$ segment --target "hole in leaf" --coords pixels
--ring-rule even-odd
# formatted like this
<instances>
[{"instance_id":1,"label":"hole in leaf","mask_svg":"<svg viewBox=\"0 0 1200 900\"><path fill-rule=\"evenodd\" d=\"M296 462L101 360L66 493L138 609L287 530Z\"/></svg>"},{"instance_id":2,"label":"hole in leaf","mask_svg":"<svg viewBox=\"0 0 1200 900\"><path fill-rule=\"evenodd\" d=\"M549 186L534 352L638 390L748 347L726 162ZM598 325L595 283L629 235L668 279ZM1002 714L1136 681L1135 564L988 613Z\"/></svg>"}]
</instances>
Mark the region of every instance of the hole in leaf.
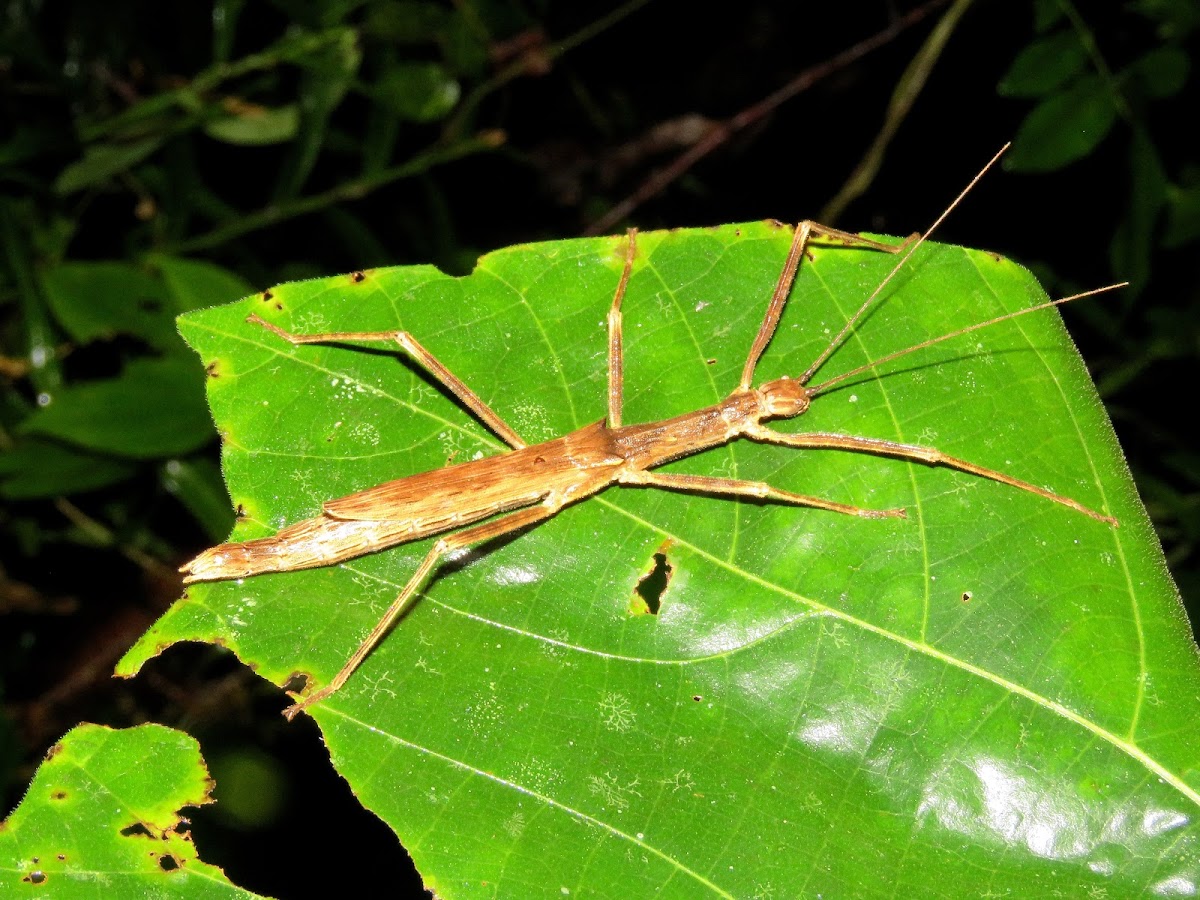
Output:
<instances>
[{"instance_id":1,"label":"hole in leaf","mask_svg":"<svg viewBox=\"0 0 1200 900\"><path fill-rule=\"evenodd\" d=\"M148 837L153 838L154 836L148 827L142 822L136 822L121 829L120 834L127 837L134 836Z\"/></svg>"},{"instance_id":2,"label":"hole in leaf","mask_svg":"<svg viewBox=\"0 0 1200 900\"><path fill-rule=\"evenodd\" d=\"M44 872L40 870L35 870L25 877L25 880L33 884L43 884L46 880L46 876Z\"/></svg>"},{"instance_id":3,"label":"hole in leaf","mask_svg":"<svg viewBox=\"0 0 1200 900\"><path fill-rule=\"evenodd\" d=\"M172 854L163 854L159 859L159 866L165 871L174 871L180 867L179 861Z\"/></svg>"},{"instance_id":4,"label":"hole in leaf","mask_svg":"<svg viewBox=\"0 0 1200 900\"><path fill-rule=\"evenodd\" d=\"M668 588L674 569L669 561L664 548L653 555L653 567L638 582L635 588L635 598L634 603L638 610L656 616L660 610L663 596ZM640 604L636 598L640 598Z\"/></svg>"},{"instance_id":5,"label":"hole in leaf","mask_svg":"<svg viewBox=\"0 0 1200 900\"><path fill-rule=\"evenodd\" d=\"M282 686L284 691L291 693L302 694L310 683L312 675L302 672L294 672L289 675L287 680Z\"/></svg>"}]
</instances>

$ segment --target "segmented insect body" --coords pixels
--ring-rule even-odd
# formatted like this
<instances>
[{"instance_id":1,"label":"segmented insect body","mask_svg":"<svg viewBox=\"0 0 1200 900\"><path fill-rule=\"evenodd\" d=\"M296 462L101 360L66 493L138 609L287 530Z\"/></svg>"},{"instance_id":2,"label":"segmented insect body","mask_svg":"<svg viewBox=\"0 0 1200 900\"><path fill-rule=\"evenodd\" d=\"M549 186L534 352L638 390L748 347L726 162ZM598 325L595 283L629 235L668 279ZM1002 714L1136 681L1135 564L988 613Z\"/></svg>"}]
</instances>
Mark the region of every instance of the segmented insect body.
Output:
<instances>
[{"instance_id":1,"label":"segmented insect body","mask_svg":"<svg viewBox=\"0 0 1200 900\"><path fill-rule=\"evenodd\" d=\"M623 270L608 316L608 418L540 444L531 445L407 332L380 332L295 334L253 315L250 320L292 344L331 342L392 342L441 384L512 449L508 452L412 475L324 502L321 515L286 526L270 537L221 544L201 554L182 568L187 582L208 581L332 565L410 541L440 535L384 615L330 683L302 697L287 711L288 718L337 691L415 598L440 561L458 550L537 525L563 508L619 484L805 506L866 518L901 518L903 509L870 509L779 489L769 484L724 477L654 471L662 464L740 439L797 448L851 450L947 467L1015 487L1115 526L1115 520L1062 495L929 447L835 433L782 433L766 423L801 416L821 393L868 368L864 366L814 386L809 382L874 301L891 275L876 289L802 376L777 378L753 387L756 365L775 333L798 270L814 237L901 255L893 275L924 237L893 246L805 221L795 229L789 252L737 386L722 402L662 421L622 425L623 381L622 299L637 257L637 231L628 232ZM871 364L879 364L977 328L1055 304L1049 302L902 349Z\"/></svg>"}]
</instances>

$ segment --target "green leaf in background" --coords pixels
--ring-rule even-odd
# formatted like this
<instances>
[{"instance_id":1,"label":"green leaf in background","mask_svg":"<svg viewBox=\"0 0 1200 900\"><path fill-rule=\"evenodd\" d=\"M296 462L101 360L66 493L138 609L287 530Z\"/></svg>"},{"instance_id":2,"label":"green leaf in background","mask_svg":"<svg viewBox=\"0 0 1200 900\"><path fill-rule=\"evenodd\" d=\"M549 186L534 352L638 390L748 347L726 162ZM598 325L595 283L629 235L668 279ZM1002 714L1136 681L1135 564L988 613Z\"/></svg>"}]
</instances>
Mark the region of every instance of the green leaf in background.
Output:
<instances>
[{"instance_id":1,"label":"green leaf in background","mask_svg":"<svg viewBox=\"0 0 1200 900\"><path fill-rule=\"evenodd\" d=\"M54 394L50 404L34 411L21 426L22 432L50 436L100 452L141 459L185 453L203 446L212 439L212 424L203 400L203 373L183 358L168 357L160 359L133 359L117 378L91 381L65 387ZM156 410L155 416L143 415L146 409Z\"/></svg>"},{"instance_id":2,"label":"green leaf in background","mask_svg":"<svg viewBox=\"0 0 1200 900\"><path fill-rule=\"evenodd\" d=\"M450 112L458 102L461 91L458 82L448 74L442 66L436 63L402 63L390 67L380 79L375 89L377 98L390 109L403 118L419 122L429 122L442 118Z\"/></svg>"},{"instance_id":3,"label":"green leaf in background","mask_svg":"<svg viewBox=\"0 0 1200 900\"><path fill-rule=\"evenodd\" d=\"M1167 193L1168 211L1167 223L1163 239L1164 245L1170 248L1178 248L1200 238L1200 181L1180 186L1170 186Z\"/></svg>"},{"instance_id":4,"label":"green leaf in background","mask_svg":"<svg viewBox=\"0 0 1200 900\"><path fill-rule=\"evenodd\" d=\"M105 181L114 176L127 171L151 155L161 145L163 138L159 136L152 136L126 143L103 143L87 147L82 158L64 168L54 183L54 191L61 195L67 195Z\"/></svg>"},{"instance_id":5,"label":"green leaf in background","mask_svg":"<svg viewBox=\"0 0 1200 900\"><path fill-rule=\"evenodd\" d=\"M231 144L245 146L259 146L286 142L294 138L298 131L299 123L299 110L295 103L275 108L252 105L239 106L234 114L209 121L205 125L205 133L215 139Z\"/></svg>"},{"instance_id":6,"label":"green leaf in background","mask_svg":"<svg viewBox=\"0 0 1200 900\"><path fill-rule=\"evenodd\" d=\"M395 830L437 896L912 896L942 889L958 896L1126 896L1184 890L1199 883L1200 669L1180 603L1095 391L1057 316L1041 312L974 333L850 380L780 430L831 431L925 444L1063 493L1121 520L1117 529L1026 493L952 471L853 454L739 443L671 464L669 470L736 477L873 508L905 507L907 520L865 521L816 510L617 487L563 511L548 523L445 564L417 603L338 694L313 709L335 764L363 802ZM403 476L503 451L494 438L386 347L291 346L244 320L252 311L299 332L408 329L531 443L601 420L605 410L605 315L621 270L624 237L514 247L487 255L467 279L412 266L284 285L230 306L185 315L180 328L210 371L209 400L224 436L224 469L244 540L319 513L322 501ZM758 224L643 234L625 305L627 423L659 420L720 401L735 384L789 245L790 228ZM425 541L324 569L193 586L118 665L125 676L174 640L219 641L277 685L299 671L327 683L429 550ZM931 244L922 248L819 376L820 381L915 343L1044 299L1028 272L996 255ZM821 246L806 261L758 379L800 375L896 261L883 253ZM670 571L656 616L632 600L658 554Z\"/></svg>"},{"instance_id":7,"label":"green leaf in background","mask_svg":"<svg viewBox=\"0 0 1200 900\"><path fill-rule=\"evenodd\" d=\"M1035 107L1021 124L1004 164L1007 169L1014 171L1050 171L1059 169L1087 155L1109 132L1116 118L1116 107L1108 85L1096 74L1081 78L1068 89L1053 94Z\"/></svg>"},{"instance_id":8,"label":"green leaf in background","mask_svg":"<svg viewBox=\"0 0 1200 900\"><path fill-rule=\"evenodd\" d=\"M172 298L175 309L181 312L228 302L248 294L254 288L240 276L229 270L208 261L166 256L156 256L153 262L166 284Z\"/></svg>"},{"instance_id":9,"label":"green leaf in background","mask_svg":"<svg viewBox=\"0 0 1200 900\"><path fill-rule=\"evenodd\" d=\"M1084 47L1077 34L1070 29L1034 40L1021 51L999 83L997 89L1002 96L1015 97L1042 97L1056 90L1084 69L1087 59Z\"/></svg>"},{"instance_id":10,"label":"green leaf in background","mask_svg":"<svg viewBox=\"0 0 1200 900\"><path fill-rule=\"evenodd\" d=\"M57 321L75 342L85 343L125 334L137 336L159 350L181 349L174 320L179 313L200 307L216 305L246 295L252 288L241 277L211 262L158 255L152 261L157 274L141 266L121 261L67 262L46 269L41 276L42 288Z\"/></svg>"},{"instance_id":11,"label":"green leaf in background","mask_svg":"<svg viewBox=\"0 0 1200 900\"><path fill-rule=\"evenodd\" d=\"M23 441L11 448L0 452L0 495L8 499L25 499L63 496L108 486L132 476L137 469L128 461L101 456L64 445L34 439Z\"/></svg>"},{"instance_id":12,"label":"green leaf in background","mask_svg":"<svg viewBox=\"0 0 1200 900\"><path fill-rule=\"evenodd\" d=\"M1039 33L1045 32L1067 17L1065 13L1061 0L1034 0L1033 4L1034 20L1034 30Z\"/></svg>"},{"instance_id":13,"label":"green leaf in background","mask_svg":"<svg viewBox=\"0 0 1200 900\"><path fill-rule=\"evenodd\" d=\"M1183 89L1186 83L1190 69L1190 61L1187 53L1178 47L1170 46L1162 46L1150 51L1122 73L1123 80L1132 81L1137 90L1148 98L1159 100L1173 96Z\"/></svg>"},{"instance_id":14,"label":"green leaf in background","mask_svg":"<svg viewBox=\"0 0 1200 900\"><path fill-rule=\"evenodd\" d=\"M4 896L69 898L120 897L256 897L230 883L220 869L199 860L179 808L209 803L210 782L194 738L155 724L119 731L95 725L82 725L73 730L52 748L35 776L22 803L0 827L0 881Z\"/></svg>"},{"instance_id":15,"label":"green leaf in background","mask_svg":"<svg viewBox=\"0 0 1200 900\"><path fill-rule=\"evenodd\" d=\"M127 262L105 261L101 262L67 262L47 269L42 276L42 286L55 318L73 340L82 343L111 338L118 334L128 334L141 338L156 348L163 349L179 345L173 319L176 315L190 307L177 308L172 305L168 288L163 282L139 266Z\"/></svg>"}]
</instances>

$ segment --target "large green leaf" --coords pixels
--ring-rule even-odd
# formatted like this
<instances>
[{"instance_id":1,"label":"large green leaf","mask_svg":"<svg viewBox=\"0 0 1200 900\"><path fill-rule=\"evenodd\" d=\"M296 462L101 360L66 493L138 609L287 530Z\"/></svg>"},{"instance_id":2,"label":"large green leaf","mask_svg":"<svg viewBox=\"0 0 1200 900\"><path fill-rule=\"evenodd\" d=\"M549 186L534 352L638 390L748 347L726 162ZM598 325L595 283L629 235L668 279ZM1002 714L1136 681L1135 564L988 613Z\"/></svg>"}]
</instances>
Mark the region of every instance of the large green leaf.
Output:
<instances>
[{"instance_id":1,"label":"large green leaf","mask_svg":"<svg viewBox=\"0 0 1200 900\"><path fill-rule=\"evenodd\" d=\"M438 896L735 896L1075 895L1087 888L1122 896L1189 889L1197 883L1199 668L1180 604L1102 408L1057 315L1041 312L963 337L852 380L781 429L829 430L926 444L1037 483L1121 519L1117 529L1027 493L947 470L847 453L792 450L743 442L670 465L671 470L728 475L871 507L905 507L907 520L867 521L815 510L616 487L535 529L444 566L416 606L338 694L313 709L336 764L362 800L394 828ZM289 345L244 320L251 311L298 331L409 329L531 442L597 421L605 414L605 314L621 269L623 237L508 248L483 257L474 275L456 280L427 267L394 268L281 286L237 304L185 315L180 328L210 369L209 398L225 442L224 465L243 540L319 512L322 501L390 479L501 451L498 441L387 349ZM785 253L791 230L761 223L643 235L625 306L627 423L663 418L718 401L734 386ZM424 542L329 568L193 587L120 664L127 675L161 647L182 639L219 640L277 684L299 671L327 683L428 551ZM831 376L916 342L1044 299L1028 272L992 254L934 245L922 248L818 378ZM805 264L759 379L800 374L895 261L882 253L821 246ZM660 552L672 571L658 615L638 614L633 592Z\"/></svg>"},{"instance_id":2,"label":"large green leaf","mask_svg":"<svg viewBox=\"0 0 1200 900\"><path fill-rule=\"evenodd\" d=\"M71 898L120 897L255 897L228 882L221 870L198 859L187 821L178 814L181 807L207 804L211 785L194 738L155 724L119 731L96 725L77 726L53 747L38 771L21 805L0 826L0 884L4 896Z\"/></svg>"}]
</instances>

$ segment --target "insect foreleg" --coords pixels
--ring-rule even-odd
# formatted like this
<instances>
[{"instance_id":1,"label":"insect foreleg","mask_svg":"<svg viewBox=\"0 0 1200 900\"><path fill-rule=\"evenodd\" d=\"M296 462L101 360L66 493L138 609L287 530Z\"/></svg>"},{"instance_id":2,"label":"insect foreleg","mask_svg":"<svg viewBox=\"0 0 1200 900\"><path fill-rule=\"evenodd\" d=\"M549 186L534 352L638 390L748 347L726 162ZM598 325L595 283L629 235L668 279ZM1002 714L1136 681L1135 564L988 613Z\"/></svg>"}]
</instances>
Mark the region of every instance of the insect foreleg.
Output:
<instances>
[{"instance_id":1,"label":"insect foreleg","mask_svg":"<svg viewBox=\"0 0 1200 900\"><path fill-rule=\"evenodd\" d=\"M637 229L633 228L627 232L626 257L623 272L614 295L608 316L608 415L606 424L610 428L617 428L621 425L623 401L623 346L621 305L632 269L633 262L636 252L636 239Z\"/></svg>"},{"instance_id":2,"label":"insect foreleg","mask_svg":"<svg viewBox=\"0 0 1200 900\"><path fill-rule=\"evenodd\" d=\"M717 477L684 474L637 471L618 479L621 484L637 485L693 493L700 493L767 500L773 502L810 507L867 518L906 518L904 509L891 509L881 510L858 507L778 489L765 483Z\"/></svg>"},{"instance_id":3,"label":"insect foreleg","mask_svg":"<svg viewBox=\"0 0 1200 900\"><path fill-rule=\"evenodd\" d=\"M463 382L406 331L379 332L338 332L311 334L297 334L289 332L252 314L247 318L293 344L344 342L392 342L398 344L409 358L452 393L484 424L513 449L522 449L527 445L509 425Z\"/></svg>"},{"instance_id":4,"label":"insect foreleg","mask_svg":"<svg viewBox=\"0 0 1200 900\"><path fill-rule=\"evenodd\" d=\"M900 252L908 248L909 240L900 245L889 245L806 220L799 223L796 227L785 264L780 274L762 323L746 360L739 387L743 391L751 388L757 363L774 335L801 262L812 236L820 236L840 241L847 245L864 247L890 253Z\"/></svg>"},{"instance_id":5,"label":"insect foreleg","mask_svg":"<svg viewBox=\"0 0 1200 900\"><path fill-rule=\"evenodd\" d=\"M942 466L975 475L1020 489L1068 507L1099 521L1115 526L1119 523L1115 518L1096 512L1072 499L1049 491L996 470L990 469L946 454L934 448L900 443L881 439L866 438L830 433L785 434L760 426L747 430L746 435L753 440L797 448L828 449L840 449L910 460L934 466Z\"/></svg>"},{"instance_id":6,"label":"insect foreleg","mask_svg":"<svg viewBox=\"0 0 1200 900\"><path fill-rule=\"evenodd\" d=\"M562 503L548 500L538 505L520 510L497 519L438 539L380 620L329 684L305 696L290 694L297 702L284 711L284 716L290 721L302 710L327 698L340 689L363 661L386 635L394 623L410 605L439 562L445 555L474 544L480 543L536 524L554 515L561 507Z\"/></svg>"}]
</instances>

